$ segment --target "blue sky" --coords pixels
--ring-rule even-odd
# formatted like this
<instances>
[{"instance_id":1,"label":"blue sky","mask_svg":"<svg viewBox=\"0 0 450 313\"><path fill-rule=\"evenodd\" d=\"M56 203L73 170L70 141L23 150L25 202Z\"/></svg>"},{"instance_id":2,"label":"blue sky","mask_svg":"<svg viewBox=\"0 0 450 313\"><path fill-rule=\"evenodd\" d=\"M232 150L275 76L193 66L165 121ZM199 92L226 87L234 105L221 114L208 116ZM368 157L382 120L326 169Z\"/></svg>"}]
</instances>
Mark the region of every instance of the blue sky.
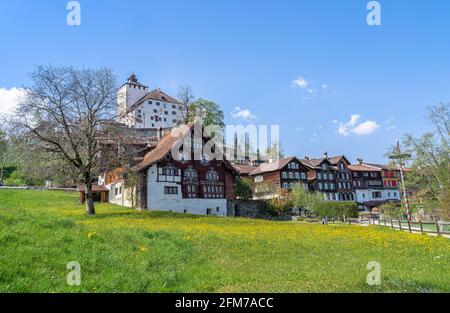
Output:
<instances>
[{"instance_id":1,"label":"blue sky","mask_svg":"<svg viewBox=\"0 0 450 313\"><path fill-rule=\"evenodd\" d=\"M27 74L38 64L68 65L113 68L122 83L133 69L141 81L153 87L160 87L170 94L176 95L176 85L187 84L194 88L195 95L215 101L223 108L228 123L279 124L282 144L287 155L320 156L326 151L330 154L346 154L353 163L359 156L371 162L383 162L387 147L404 133L420 134L430 129L425 117L427 106L450 100L450 1L424 1L388 0L380 1L382 9L382 26L368 26L366 20L368 0L327 1L323 0L267 1L201 0L157 1L80 0L82 26L67 26L66 21L66 0L0 0L0 97L12 88L30 84ZM234 118L232 113L239 112L250 119Z\"/></svg>"}]
</instances>

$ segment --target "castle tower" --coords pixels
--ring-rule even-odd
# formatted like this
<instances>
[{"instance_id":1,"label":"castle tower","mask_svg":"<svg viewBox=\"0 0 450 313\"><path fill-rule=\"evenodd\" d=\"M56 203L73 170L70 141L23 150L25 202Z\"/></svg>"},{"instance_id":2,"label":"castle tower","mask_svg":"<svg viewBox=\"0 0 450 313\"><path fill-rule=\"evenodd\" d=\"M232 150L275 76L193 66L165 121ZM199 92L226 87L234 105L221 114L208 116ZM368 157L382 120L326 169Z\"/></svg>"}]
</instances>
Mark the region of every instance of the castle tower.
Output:
<instances>
[{"instance_id":1,"label":"castle tower","mask_svg":"<svg viewBox=\"0 0 450 313\"><path fill-rule=\"evenodd\" d=\"M126 83L119 88L117 92L118 110L118 121L124 123L125 123L125 116L129 108L149 92L149 87L140 83L133 72L128 79L127 83Z\"/></svg>"}]
</instances>

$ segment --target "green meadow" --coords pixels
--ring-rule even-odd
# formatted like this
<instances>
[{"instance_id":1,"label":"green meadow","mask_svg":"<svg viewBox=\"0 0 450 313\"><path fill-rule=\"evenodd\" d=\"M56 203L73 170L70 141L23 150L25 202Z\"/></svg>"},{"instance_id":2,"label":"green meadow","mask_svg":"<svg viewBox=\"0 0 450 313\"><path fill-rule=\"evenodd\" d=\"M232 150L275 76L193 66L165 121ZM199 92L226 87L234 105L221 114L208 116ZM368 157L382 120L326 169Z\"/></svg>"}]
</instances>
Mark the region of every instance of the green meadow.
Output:
<instances>
[{"instance_id":1,"label":"green meadow","mask_svg":"<svg viewBox=\"0 0 450 313\"><path fill-rule=\"evenodd\" d=\"M156 212L142 212L107 204L98 204L96 217L84 216L84 207L78 203L78 194L53 191L32 191L0 190L0 292L292 292L450 292L450 239L397 231L377 226L365 227L344 225L313 225L296 222L274 222L258 220L184 215ZM67 282L67 264L73 260L81 264L81 286L70 286ZM367 283L368 265L372 260L381 264L381 286L371 286Z\"/></svg>"}]
</instances>

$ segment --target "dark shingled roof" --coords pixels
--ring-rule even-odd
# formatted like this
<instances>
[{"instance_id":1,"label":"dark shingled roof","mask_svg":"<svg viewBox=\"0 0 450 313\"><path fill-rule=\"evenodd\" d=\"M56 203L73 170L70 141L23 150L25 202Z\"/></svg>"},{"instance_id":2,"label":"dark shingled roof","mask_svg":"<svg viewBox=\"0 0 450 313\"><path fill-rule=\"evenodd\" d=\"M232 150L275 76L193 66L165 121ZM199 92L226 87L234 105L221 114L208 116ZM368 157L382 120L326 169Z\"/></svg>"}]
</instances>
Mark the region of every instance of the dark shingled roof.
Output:
<instances>
[{"instance_id":1,"label":"dark shingled roof","mask_svg":"<svg viewBox=\"0 0 450 313\"><path fill-rule=\"evenodd\" d=\"M288 163L297 158L293 157L290 157L288 158L281 159L273 162L269 162L263 163L252 171L250 174L251 176L258 175L263 173L267 173L276 171L280 170L285 167Z\"/></svg>"}]
</instances>

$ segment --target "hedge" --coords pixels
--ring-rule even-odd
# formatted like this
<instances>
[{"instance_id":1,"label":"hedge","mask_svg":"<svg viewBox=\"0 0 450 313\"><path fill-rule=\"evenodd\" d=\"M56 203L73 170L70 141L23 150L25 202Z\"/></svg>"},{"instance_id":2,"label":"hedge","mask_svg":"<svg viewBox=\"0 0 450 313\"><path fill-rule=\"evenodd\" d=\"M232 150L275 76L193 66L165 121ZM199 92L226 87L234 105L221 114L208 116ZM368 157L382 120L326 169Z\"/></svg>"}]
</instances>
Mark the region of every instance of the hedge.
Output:
<instances>
[{"instance_id":1,"label":"hedge","mask_svg":"<svg viewBox=\"0 0 450 313\"><path fill-rule=\"evenodd\" d=\"M320 204L319 204L315 213L320 217L336 218L341 219L345 217L357 218L359 214L357 204L353 202L325 202Z\"/></svg>"}]
</instances>

